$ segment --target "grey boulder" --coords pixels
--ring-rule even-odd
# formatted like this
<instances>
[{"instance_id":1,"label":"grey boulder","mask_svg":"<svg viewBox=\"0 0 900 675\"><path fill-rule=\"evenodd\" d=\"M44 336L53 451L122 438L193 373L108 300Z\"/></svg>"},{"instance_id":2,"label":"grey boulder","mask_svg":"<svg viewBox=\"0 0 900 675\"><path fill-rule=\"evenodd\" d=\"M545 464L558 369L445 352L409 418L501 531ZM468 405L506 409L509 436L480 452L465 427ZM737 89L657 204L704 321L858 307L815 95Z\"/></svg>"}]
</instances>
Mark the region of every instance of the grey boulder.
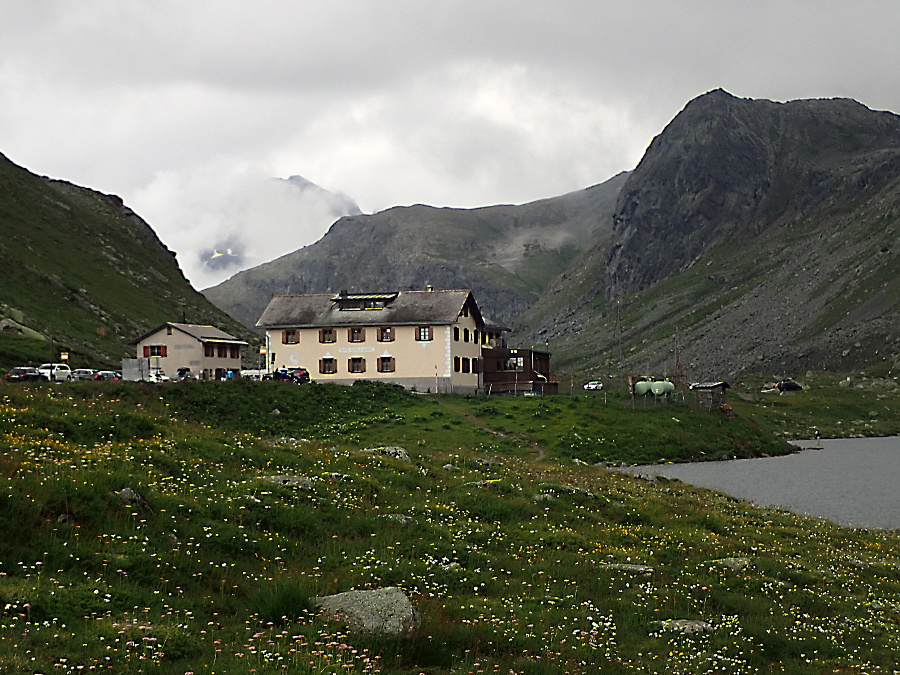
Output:
<instances>
[{"instance_id":1,"label":"grey boulder","mask_svg":"<svg viewBox=\"0 0 900 675\"><path fill-rule=\"evenodd\" d=\"M350 629L362 632L396 635L407 635L413 633L419 627L420 618L409 599L401 589L396 587L387 587L381 589L371 590L349 591L328 596L318 597L314 600L321 608L323 617L342 622Z\"/></svg>"}]
</instances>

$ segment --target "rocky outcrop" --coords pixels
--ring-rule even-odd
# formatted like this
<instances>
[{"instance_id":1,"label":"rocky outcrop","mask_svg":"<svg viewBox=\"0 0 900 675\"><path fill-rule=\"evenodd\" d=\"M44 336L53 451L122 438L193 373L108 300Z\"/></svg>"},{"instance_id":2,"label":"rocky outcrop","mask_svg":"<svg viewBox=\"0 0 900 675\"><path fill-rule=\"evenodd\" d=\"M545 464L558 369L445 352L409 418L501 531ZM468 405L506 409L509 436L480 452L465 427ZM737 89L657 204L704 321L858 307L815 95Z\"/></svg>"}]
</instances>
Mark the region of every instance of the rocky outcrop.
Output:
<instances>
[{"instance_id":1,"label":"rocky outcrop","mask_svg":"<svg viewBox=\"0 0 900 675\"><path fill-rule=\"evenodd\" d=\"M271 483L297 489L298 488L311 488L315 485L312 480L305 476L287 475L280 475L259 476L261 479Z\"/></svg>"},{"instance_id":2,"label":"rocky outcrop","mask_svg":"<svg viewBox=\"0 0 900 675\"><path fill-rule=\"evenodd\" d=\"M723 567L736 572L743 571L751 567L753 563L751 559L746 557L728 557L711 561L711 565Z\"/></svg>"},{"instance_id":3,"label":"rocky outcrop","mask_svg":"<svg viewBox=\"0 0 900 675\"><path fill-rule=\"evenodd\" d=\"M133 509L138 509L146 513L151 514L155 512L152 506L145 497L130 487L126 487L116 493L121 503L126 506Z\"/></svg>"}]
</instances>

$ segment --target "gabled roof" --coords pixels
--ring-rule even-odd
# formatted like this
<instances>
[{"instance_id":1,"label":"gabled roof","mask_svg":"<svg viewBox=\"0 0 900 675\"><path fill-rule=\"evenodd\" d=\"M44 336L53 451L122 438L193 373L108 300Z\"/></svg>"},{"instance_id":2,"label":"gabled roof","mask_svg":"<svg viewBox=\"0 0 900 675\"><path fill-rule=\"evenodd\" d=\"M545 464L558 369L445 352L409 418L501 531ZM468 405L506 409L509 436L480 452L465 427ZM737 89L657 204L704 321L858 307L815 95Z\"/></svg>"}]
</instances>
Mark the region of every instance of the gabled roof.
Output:
<instances>
[{"instance_id":1,"label":"gabled roof","mask_svg":"<svg viewBox=\"0 0 900 675\"><path fill-rule=\"evenodd\" d=\"M201 342L205 342L228 343L242 345L247 345L248 343L237 338L214 326L190 324L167 322L139 337L132 341L131 344L136 344L165 328L170 327L192 337Z\"/></svg>"},{"instance_id":2,"label":"gabled roof","mask_svg":"<svg viewBox=\"0 0 900 675\"><path fill-rule=\"evenodd\" d=\"M483 326L483 320L470 290L432 290L428 291L401 291L389 294L351 294L343 297L359 298L374 297L387 300L382 307L366 309L340 309L340 294L275 295L255 325L265 328L308 328L313 327L393 325L447 325L455 323L467 303L477 325Z\"/></svg>"}]
</instances>

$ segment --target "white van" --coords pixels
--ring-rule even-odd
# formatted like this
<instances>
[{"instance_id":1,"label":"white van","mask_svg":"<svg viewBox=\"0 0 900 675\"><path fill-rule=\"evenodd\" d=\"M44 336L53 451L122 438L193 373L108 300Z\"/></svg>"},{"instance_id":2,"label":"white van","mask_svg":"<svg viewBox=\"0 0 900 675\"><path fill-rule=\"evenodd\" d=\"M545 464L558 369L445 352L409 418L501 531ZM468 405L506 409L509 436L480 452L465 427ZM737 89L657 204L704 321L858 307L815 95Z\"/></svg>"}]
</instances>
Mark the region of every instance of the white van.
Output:
<instances>
[{"instance_id":1,"label":"white van","mask_svg":"<svg viewBox=\"0 0 900 675\"><path fill-rule=\"evenodd\" d=\"M38 367L39 371L46 380L52 382L58 382L71 380L73 375L69 365L64 363L46 363Z\"/></svg>"}]
</instances>

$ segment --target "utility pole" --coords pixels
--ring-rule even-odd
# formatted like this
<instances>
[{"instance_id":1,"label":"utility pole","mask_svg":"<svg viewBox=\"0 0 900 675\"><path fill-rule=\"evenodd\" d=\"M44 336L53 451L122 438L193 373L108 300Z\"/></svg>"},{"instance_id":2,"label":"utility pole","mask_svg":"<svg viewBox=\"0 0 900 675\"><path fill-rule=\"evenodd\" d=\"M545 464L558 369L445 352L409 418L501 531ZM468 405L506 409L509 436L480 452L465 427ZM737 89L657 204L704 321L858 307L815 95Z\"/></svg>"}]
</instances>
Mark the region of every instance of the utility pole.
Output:
<instances>
[{"instance_id":1,"label":"utility pole","mask_svg":"<svg viewBox=\"0 0 900 675\"><path fill-rule=\"evenodd\" d=\"M615 331L616 341L618 346L620 358L620 372L625 372L625 362L624 351L622 343L622 339L620 319L620 309L621 299L616 299L615 304L616 308Z\"/></svg>"}]
</instances>

